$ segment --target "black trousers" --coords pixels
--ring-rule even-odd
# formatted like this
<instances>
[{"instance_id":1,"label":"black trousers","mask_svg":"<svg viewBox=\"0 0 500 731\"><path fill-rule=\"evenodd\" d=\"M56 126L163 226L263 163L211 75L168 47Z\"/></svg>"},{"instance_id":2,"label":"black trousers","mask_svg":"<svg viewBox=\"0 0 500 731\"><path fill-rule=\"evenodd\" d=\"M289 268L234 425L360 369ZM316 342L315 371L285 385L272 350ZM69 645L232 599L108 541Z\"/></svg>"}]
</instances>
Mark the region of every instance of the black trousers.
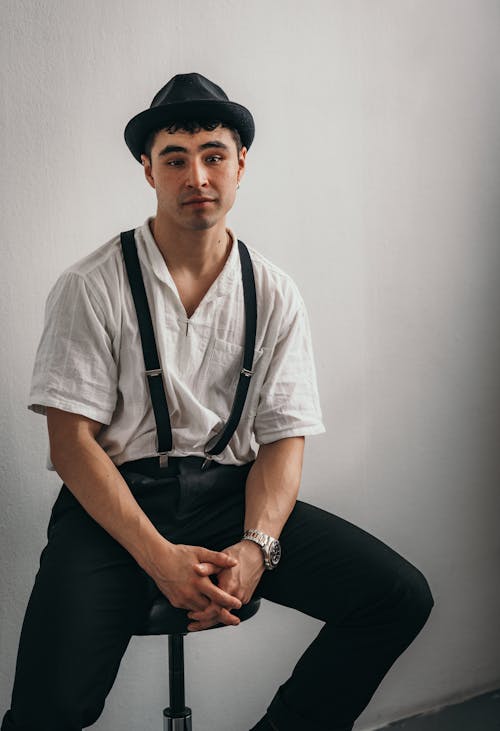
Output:
<instances>
[{"instance_id":1,"label":"black trousers","mask_svg":"<svg viewBox=\"0 0 500 731\"><path fill-rule=\"evenodd\" d=\"M369 702L385 674L424 626L434 602L426 579L418 569L377 538L346 520L298 500L281 534L282 558L277 570L265 572L255 592L266 600L297 609L326 623L270 701L268 715L280 731L349 731ZM22 627L11 706L4 717L1 731L76 731L91 725L99 718L135 626L159 589L128 552L92 519L63 484L53 508L35 582ZM241 539L244 517L245 483L251 464L240 467L214 465L202 473L199 458L191 457L171 460L168 468L162 470L150 460L141 460L121 468L139 504L162 534L171 541L222 550ZM234 718L234 730L241 728L241 722ZM262 646L263 656L272 649Z\"/></svg>"}]
</instances>

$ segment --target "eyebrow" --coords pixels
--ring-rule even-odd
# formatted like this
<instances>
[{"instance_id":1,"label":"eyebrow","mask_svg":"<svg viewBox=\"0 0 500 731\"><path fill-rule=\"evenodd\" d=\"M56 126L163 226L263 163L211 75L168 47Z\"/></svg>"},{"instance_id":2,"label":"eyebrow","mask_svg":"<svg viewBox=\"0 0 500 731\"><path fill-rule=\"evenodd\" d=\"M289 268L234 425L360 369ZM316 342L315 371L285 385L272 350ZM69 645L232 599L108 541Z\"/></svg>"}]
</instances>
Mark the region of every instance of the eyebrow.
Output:
<instances>
[{"instance_id":1,"label":"eyebrow","mask_svg":"<svg viewBox=\"0 0 500 731\"><path fill-rule=\"evenodd\" d=\"M163 156L172 153L186 153L188 152L187 148L181 146L175 145L166 145L158 154L158 156ZM211 148L215 148L227 150L228 149L227 145L222 142L218 140L211 140L199 146L200 151Z\"/></svg>"}]
</instances>

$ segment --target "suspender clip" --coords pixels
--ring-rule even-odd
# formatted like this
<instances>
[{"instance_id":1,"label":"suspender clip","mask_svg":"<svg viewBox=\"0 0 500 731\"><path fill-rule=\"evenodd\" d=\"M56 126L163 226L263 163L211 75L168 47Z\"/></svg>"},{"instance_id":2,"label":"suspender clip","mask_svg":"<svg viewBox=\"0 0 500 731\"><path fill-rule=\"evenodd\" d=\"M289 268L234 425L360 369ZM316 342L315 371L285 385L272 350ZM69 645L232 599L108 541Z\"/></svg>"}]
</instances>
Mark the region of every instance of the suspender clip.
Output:
<instances>
[{"instance_id":1,"label":"suspender clip","mask_svg":"<svg viewBox=\"0 0 500 731\"><path fill-rule=\"evenodd\" d=\"M254 373L254 371L243 368L240 372L240 374L250 378Z\"/></svg>"},{"instance_id":2,"label":"suspender clip","mask_svg":"<svg viewBox=\"0 0 500 731\"><path fill-rule=\"evenodd\" d=\"M161 376L163 372L161 368L156 369L146 370L145 373L147 377L159 376L160 375Z\"/></svg>"},{"instance_id":3,"label":"suspender clip","mask_svg":"<svg viewBox=\"0 0 500 731\"><path fill-rule=\"evenodd\" d=\"M168 465L168 453L166 452L159 452L158 454L159 460L159 464L160 468L167 467Z\"/></svg>"},{"instance_id":4,"label":"suspender clip","mask_svg":"<svg viewBox=\"0 0 500 731\"><path fill-rule=\"evenodd\" d=\"M206 454L205 460L204 461L201 466L201 470L205 470L209 468L211 464L213 457L212 455Z\"/></svg>"}]
</instances>

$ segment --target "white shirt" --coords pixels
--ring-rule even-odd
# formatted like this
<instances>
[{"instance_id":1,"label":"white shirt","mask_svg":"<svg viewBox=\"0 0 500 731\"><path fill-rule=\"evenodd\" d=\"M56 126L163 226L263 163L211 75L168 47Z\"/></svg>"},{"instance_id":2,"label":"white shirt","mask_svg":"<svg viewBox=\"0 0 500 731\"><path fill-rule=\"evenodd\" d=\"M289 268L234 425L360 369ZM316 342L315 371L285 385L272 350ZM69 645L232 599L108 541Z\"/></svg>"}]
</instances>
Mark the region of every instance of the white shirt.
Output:
<instances>
[{"instance_id":1,"label":"white shirt","mask_svg":"<svg viewBox=\"0 0 500 731\"><path fill-rule=\"evenodd\" d=\"M58 279L47 298L44 329L36 355L28 408L43 414L48 406L88 417L105 425L96 439L115 464L156 455L156 428L151 404L135 310L123 262L119 235L65 271ZM242 362L245 322L240 262L236 239L231 230L232 248L223 269L189 320L170 272L149 228L149 219L134 233L162 366L173 437L171 456L204 455L205 442L220 430L229 415ZM226 448L215 460L222 463L240 465L255 459L259 445L294 436L324 433L307 314L299 291L289 276L249 246L257 292L257 328L254 370L240 424Z\"/></svg>"}]
</instances>

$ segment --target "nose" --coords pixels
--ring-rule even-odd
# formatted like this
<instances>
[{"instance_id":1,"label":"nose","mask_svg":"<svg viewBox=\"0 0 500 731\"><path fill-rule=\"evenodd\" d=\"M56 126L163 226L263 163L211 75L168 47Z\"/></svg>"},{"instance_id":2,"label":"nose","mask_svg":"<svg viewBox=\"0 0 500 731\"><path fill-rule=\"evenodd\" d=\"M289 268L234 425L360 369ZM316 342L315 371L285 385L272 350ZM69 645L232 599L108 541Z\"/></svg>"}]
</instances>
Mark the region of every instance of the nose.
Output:
<instances>
[{"instance_id":1,"label":"nose","mask_svg":"<svg viewBox=\"0 0 500 731\"><path fill-rule=\"evenodd\" d=\"M186 184L189 188L199 189L207 185L207 177L205 168L202 162L198 160L194 160L188 165Z\"/></svg>"}]
</instances>

